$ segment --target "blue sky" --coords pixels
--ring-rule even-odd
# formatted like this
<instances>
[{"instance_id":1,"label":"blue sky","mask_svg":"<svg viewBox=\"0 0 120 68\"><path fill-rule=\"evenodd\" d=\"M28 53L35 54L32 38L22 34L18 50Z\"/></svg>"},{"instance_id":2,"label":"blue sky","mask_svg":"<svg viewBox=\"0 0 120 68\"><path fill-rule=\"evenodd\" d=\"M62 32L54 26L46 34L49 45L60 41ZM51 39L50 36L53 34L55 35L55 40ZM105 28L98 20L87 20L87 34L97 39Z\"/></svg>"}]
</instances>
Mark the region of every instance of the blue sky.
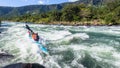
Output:
<instances>
[{"instance_id":1,"label":"blue sky","mask_svg":"<svg viewBox=\"0 0 120 68\"><path fill-rule=\"evenodd\" d=\"M41 5L46 4L56 4L66 2L73 2L78 0L0 0L0 6L11 6L16 7L28 5L37 5L35 4L40 5L43 4Z\"/></svg>"}]
</instances>

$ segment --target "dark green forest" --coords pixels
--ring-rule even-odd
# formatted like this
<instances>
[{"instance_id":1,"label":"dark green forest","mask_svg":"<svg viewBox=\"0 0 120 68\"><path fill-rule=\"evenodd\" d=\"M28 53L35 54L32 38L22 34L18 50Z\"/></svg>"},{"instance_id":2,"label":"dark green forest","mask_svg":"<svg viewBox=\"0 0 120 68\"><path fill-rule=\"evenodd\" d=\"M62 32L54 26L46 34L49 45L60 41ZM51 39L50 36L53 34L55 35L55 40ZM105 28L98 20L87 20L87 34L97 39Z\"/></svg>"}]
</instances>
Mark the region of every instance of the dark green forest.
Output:
<instances>
[{"instance_id":1,"label":"dark green forest","mask_svg":"<svg viewBox=\"0 0 120 68\"><path fill-rule=\"evenodd\" d=\"M59 6L60 7L56 7L61 9L59 10L52 10L47 12L35 13L27 13L22 15L16 16L12 15L14 16L6 17L1 17L1 20L6 20L10 21L23 22L35 23L42 24L56 24L71 25L120 25L120 0L113 0L115 1L111 1L104 4L98 5L86 4L82 3L78 4L68 4L63 7L63 8Z\"/></svg>"}]
</instances>

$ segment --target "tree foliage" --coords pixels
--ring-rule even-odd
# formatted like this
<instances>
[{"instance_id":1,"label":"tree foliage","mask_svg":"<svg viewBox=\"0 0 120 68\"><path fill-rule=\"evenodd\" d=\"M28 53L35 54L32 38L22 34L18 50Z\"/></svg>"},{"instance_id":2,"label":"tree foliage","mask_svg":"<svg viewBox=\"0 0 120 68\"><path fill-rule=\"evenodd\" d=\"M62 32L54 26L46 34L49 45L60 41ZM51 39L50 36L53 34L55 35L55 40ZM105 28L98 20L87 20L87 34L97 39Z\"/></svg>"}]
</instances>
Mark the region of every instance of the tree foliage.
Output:
<instances>
[{"instance_id":1,"label":"tree foliage","mask_svg":"<svg viewBox=\"0 0 120 68\"><path fill-rule=\"evenodd\" d=\"M46 22L48 24L55 21L73 22L83 22L84 25L84 22L93 21L95 20L94 24L95 23L96 23L100 25L102 25L100 22L99 24L99 20L106 22L103 24L107 25L116 25L120 24L120 0L116 0L111 2L110 2L106 4L100 6L96 6L83 4L69 4L64 7L61 11L59 10L54 10L49 12L34 14L27 13L23 15L15 17L15 16L8 18L6 19L8 20L17 21L30 22L41 23ZM96 21L97 19L98 21Z\"/></svg>"}]
</instances>

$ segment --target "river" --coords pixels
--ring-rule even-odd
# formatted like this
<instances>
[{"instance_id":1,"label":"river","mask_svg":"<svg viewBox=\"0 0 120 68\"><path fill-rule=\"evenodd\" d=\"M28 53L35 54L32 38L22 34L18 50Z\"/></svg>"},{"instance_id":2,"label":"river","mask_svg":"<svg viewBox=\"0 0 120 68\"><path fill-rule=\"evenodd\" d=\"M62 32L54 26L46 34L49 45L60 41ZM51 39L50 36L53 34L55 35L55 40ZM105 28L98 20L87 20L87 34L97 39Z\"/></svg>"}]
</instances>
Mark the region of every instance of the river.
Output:
<instances>
[{"instance_id":1,"label":"river","mask_svg":"<svg viewBox=\"0 0 120 68\"><path fill-rule=\"evenodd\" d=\"M29 39L27 31L25 28L25 24L24 23L6 22L2 22L2 27L0 27L0 29L2 32L0 35L0 50L5 51L6 51L10 54L14 55L15 57L13 58L1 60L3 59L1 57L0 62L0 67L13 63L23 62L26 63L38 63L43 65L47 68L120 68L120 26L72 26L54 25L46 25L32 24L28 24L34 32L37 32L41 38L42 37L45 41L46 45L44 46L47 48L50 55L50 56L45 58L49 59L45 62L43 62L44 59L42 58L40 53L38 53L39 47L38 47Z\"/></svg>"}]
</instances>

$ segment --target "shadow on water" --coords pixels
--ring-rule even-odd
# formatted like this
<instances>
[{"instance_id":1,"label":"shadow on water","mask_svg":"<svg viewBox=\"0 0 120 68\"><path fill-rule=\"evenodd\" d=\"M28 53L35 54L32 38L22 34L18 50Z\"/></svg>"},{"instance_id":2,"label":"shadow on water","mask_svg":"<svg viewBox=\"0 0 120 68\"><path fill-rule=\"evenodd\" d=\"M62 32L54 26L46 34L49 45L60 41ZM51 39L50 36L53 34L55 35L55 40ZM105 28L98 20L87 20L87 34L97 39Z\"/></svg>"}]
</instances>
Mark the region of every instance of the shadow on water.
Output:
<instances>
[{"instance_id":1,"label":"shadow on water","mask_svg":"<svg viewBox=\"0 0 120 68\"><path fill-rule=\"evenodd\" d=\"M117 68L111 64L107 63L108 62L98 61L92 57L91 56L90 54L86 53L85 54L85 55L82 59L78 60L78 63L82 64L84 67L89 68Z\"/></svg>"},{"instance_id":2,"label":"shadow on water","mask_svg":"<svg viewBox=\"0 0 120 68\"><path fill-rule=\"evenodd\" d=\"M5 23L1 23L0 28L0 33L2 33L2 32L7 30L9 26L10 28L12 25Z\"/></svg>"},{"instance_id":3,"label":"shadow on water","mask_svg":"<svg viewBox=\"0 0 120 68\"><path fill-rule=\"evenodd\" d=\"M0 31L1 34L2 32L7 30L7 28L2 28L1 26Z\"/></svg>"},{"instance_id":4,"label":"shadow on water","mask_svg":"<svg viewBox=\"0 0 120 68\"><path fill-rule=\"evenodd\" d=\"M14 56L10 54L4 53L0 53L0 60L6 58L4 59L9 58L13 58Z\"/></svg>"},{"instance_id":5,"label":"shadow on water","mask_svg":"<svg viewBox=\"0 0 120 68\"><path fill-rule=\"evenodd\" d=\"M60 59L56 59L58 60L58 64L62 67L60 68L66 68L64 66L65 64L70 65L74 58L74 54L72 49L68 49L65 51L58 52L53 54L57 55L55 54L59 55L63 55L61 57L63 58Z\"/></svg>"},{"instance_id":6,"label":"shadow on water","mask_svg":"<svg viewBox=\"0 0 120 68\"><path fill-rule=\"evenodd\" d=\"M120 40L116 39L119 37L120 37L120 36L111 35L107 34L100 33L90 32L86 32L90 37L90 38L82 41L82 43L87 43L91 44L98 43L109 44L107 43L112 44L113 44L113 42L110 41L114 41L114 43L116 42L120 42ZM104 39L104 40L103 41L103 39Z\"/></svg>"},{"instance_id":7,"label":"shadow on water","mask_svg":"<svg viewBox=\"0 0 120 68\"><path fill-rule=\"evenodd\" d=\"M70 63L71 63L74 58L74 54L72 50L70 49L66 50L68 51L63 51L63 53L60 53L63 55L63 59L60 61L64 61L64 62L69 64Z\"/></svg>"}]
</instances>

